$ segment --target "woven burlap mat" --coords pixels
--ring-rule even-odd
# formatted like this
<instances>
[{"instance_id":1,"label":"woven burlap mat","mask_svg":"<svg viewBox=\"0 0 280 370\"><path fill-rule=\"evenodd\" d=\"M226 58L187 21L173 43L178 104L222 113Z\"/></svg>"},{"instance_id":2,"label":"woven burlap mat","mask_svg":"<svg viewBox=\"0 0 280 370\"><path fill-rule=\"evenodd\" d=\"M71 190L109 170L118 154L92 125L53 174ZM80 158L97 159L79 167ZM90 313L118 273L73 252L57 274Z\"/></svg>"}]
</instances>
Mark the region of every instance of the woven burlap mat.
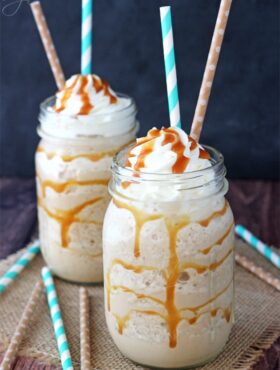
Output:
<instances>
[{"instance_id":1,"label":"woven burlap mat","mask_svg":"<svg viewBox=\"0 0 280 370\"><path fill-rule=\"evenodd\" d=\"M236 286L236 302L235 315L236 321L229 340L222 354L213 362L200 368L204 370L217 370L250 369L262 354L264 349L268 349L280 334L280 293L240 267L237 267L235 276ZM103 286L90 286L89 290L91 297L91 340L92 368L100 370L124 370L145 369L124 358L115 346L107 332L103 309ZM28 267L17 281L12 284L0 298L0 352L4 351L8 344L35 283L40 277L40 269L44 264L40 255ZM27 335L18 354L37 358L46 363L52 364L60 368L60 362L45 296L43 294L41 300L36 309ZM79 312L78 291L79 285L67 283L56 278L56 284L74 365L77 370L80 366L79 335ZM239 241L237 245L237 250L277 276L278 271L254 251ZM0 262L0 275L17 259L22 252L21 251Z\"/></svg>"}]
</instances>

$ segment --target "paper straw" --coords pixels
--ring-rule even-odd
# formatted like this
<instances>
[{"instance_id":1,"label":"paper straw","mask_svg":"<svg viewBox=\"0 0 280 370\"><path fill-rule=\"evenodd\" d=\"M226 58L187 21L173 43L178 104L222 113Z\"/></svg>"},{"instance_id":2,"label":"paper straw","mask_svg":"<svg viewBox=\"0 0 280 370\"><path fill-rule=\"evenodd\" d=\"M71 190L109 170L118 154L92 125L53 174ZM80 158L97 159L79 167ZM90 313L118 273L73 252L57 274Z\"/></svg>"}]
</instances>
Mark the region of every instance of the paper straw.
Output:
<instances>
[{"instance_id":1,"label":"paper straw","mask_svg":"<svg viewBox=\"0 0 280 370\"><path fill-rule=\"evenodd\" d=\"M236 254L235 257L236 262L244 268L268 284L272 286L279 291L280 291L280 280L276 278L275 278L269 273L264 270L260 267L257 266L252 262L245 257L238 254Z\"/></svg>"},{"instance_id":2,"label":"paper straw","mask_svg":"<svg viewBox=\"0 0 280 370\"><path fill-rule=\"evenodd\" d=\"M197 141L199 141L200 136L207 108L212 86L215 75L216 69L225 32L232 1L233 0L221 0L220 7L217 19L213 36L209 53L206 65L202 83L196 108L195 113L192 124L191 131L190 135Z\"/></svg>"},{"instance_id":3,"label":"paper straw","mask_svg":"<svg viewBox=\"0 0 280 370\"><path fill-rule=\"evenodd\" d=\"M265 244L261 241L244 227L244 226L240 225L236 225L235 230L236 234L240 236L243 239L252 247L256 250L270 262L274 265L279 269L280 269L280 256L273 251L269 246Z\"/></svg>"},{"instance_id":4,"label":"paper straw","mask_svg":"<svg viewBox=\"0 0 280 370\"><path fill-rule=\"evenodd\" d=\"M19 346L26 333L29 323L33 315L35 307L36 306L43 289L43 285L42 281L38 281L35 286L32 292L28 302L24 310L16 329L9 345L5 353L4 357L0 366L0 370L9 370L11 367L11 363L16 356L18 351Z\"/></svg>"},{"instance_id":5,"label":"paper straw","mask_svg":"<svg viewBox=\"0 0 280 370\"><path fill-rule=\"evenodd\" d=\"M58 89L62 89L65 84L65 78L57 55L51 35L45 19L41 5L39 1L35 1L30 4L35 21L42 41L45 51L57 85Z\"/></svg>"},{"instance_id":6,"label":"paper straw","mask_svg":"<svg viewBox=\"0 0 280 370\"><path fill-rule=\"evenodd\" d=\"M61 312L53 279L52 275L50 271L47 267L43 267L41 272L44 284L46 288L46 293L54 330L58 348L60 355L61 362L63 370L73 370L73 367L70 353L62 318Z\"/></svg>"},{"instance_id":7,"label":"paper straw","mask_svg":"<svg viewBox=\"0 0 280 370\"><path fill-rule=\"evenodd\" d=\"M80 340L81 362L81 370L91 370L90 357L90 334L89 311L89 297L87 289L81 286L80 291Z\"/></svg>"},{"instance_id":8,"label":"paper straw","mask_svg":"<svg viewBox=\"0 0 280 370\"><path fill-rule=\"evenodd\" d=\"M92 55L91 57L92 49L92 0L82 0L82 23L81 46L81 73L84 75L91 74Z\"/></svg>"},{"instance_id":9,"label":"paper straw","mask_svg":"<svg viewBox=\"0 0 280 370\"><path fill-rule=\"evenodd\" d=\"M18 260L12 266L1 278L0 276L0 296L12 282L15 281L21 272L29 263L40 251L39 240L37 240L32 243Z\"/></svg>"},{"instance_id":10,"label":"paper straw","mask_svg":"<svg viewBox=\"0 0 280 370\"><path fill-rule=\"evenodd\" d=\"M167 90L169 111L170 119L170 125L173 127L181 127L181 123L179 101L177 79L175 59L175 55L173 37L172 23L170 6L160 7L161 25L164 57L166 80Z\"/></svg>"}]
</instances>

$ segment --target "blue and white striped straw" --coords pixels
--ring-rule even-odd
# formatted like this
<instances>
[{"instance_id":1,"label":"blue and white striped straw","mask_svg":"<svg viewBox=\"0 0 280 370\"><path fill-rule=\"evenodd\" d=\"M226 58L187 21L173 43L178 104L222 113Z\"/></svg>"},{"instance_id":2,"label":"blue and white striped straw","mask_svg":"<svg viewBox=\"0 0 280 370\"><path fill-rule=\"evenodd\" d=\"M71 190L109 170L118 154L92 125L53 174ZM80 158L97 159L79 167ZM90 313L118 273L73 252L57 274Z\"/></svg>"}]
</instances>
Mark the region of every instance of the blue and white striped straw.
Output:
<instances>
[{"instance_id":1,"label":"blue and white striped straw","mask_svg":"<svg viewBox=\"0 0 280 370\"><path fill-rule=\"evenodd\" d=\"M61 362L63 370L69 370L73 369L71 357L68 343L63 323L61 312L53 279L52 275L50 271L47 267L43 267L41 272L43 280L46 290L47 298L51 316L55 334L56 339L60 355Z\"/></svg>"},{"instance_id":2,"label":"blue and white striped straw","mask_svg":"<svg viewBox=\"0 0 280 370\"><path fill-rule=\"evenodd\" d=\"M82 26L81 43L81 71L82 75L86 75L91 73L92 55L92 0L82 0L82 23L81 28Z\"/></svg>"},{"instance_id":3,"label":"blue and white striped straw","mask_svg":"<svg viewBox=\"0 0 280 370\"><path fill-rule=\"evenodd\" d=\"M240 225L236 225L235 230L236 234L240 236L242 238L251 246L261 254L279 269L280 269L280 256L273 251L269 246L265 244L261 241L244 227L244 226Z\"/></svg>"},{"instance_id":4,"label":"blue and white striped straw","mask_svg":"<svg viewBox=\"0 0 280 370\"><path fill-rule=\"evenodd\" d=\"M174 46L172 25L171 12L170 6L160 7L161 26L162 32L163 47L165 68L167 89L170 120L170 125L173 127L177 127L181 128L181 123L179 102L178 89L176 69L175 58Z\"/></svg>"},{"instance_id":5,"label":"blue and white striped straw","mask_svg":"<svg viewBox=\"0 0 280 370\"><path fill-rule=\"evenodd\" d=\"M36 240L31 246L27 248L27 249L23 254L14 264L1 278L0 276L0 294L4 292L8 286L9 285L18 277L21 272L29 263L40 251L40 247L39 240Z\"/></svg>"}]
</instances>

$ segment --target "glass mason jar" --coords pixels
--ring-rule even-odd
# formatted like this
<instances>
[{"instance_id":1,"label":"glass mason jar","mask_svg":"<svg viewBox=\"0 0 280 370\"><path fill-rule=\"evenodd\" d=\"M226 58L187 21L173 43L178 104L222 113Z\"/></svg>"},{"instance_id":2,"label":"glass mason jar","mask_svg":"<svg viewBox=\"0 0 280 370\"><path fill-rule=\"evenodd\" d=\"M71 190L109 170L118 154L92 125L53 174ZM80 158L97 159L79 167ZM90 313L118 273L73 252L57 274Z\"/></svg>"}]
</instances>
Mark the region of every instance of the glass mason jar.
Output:
<instances>
[{"instance_id":1,"label":"glass mason jar","mask_svg":"<svg viewBox=\"0 0 280 370\"><path fill-rule=\"evenodd\" d=\"M54 98L48 99L41 104L38 133L41 138L35 155L38 205L39 231L42 254L47 264L56 275L67 280L78 282L99 282L103 280L102 261L102 229L104 213L110 200L110 196L107 189L110 176L110 168L113 155L123 147L134 140L138 126L136 119L136 107L132 99L125 97L130 100L128 106L112 113L94 115L94 125L89 129L89 122L82 121L82 119L89 120L91 117L67 116L49 109L54 103ZM81 132L79 136L72 138L70 134L73 126Z\"/></svg>"},{"instance_id":2,"label":"glass mason jar","mask_svg":"<svg viewBox=\"0 0 280 370\"><path fill-rule=\"evenodd\" d=\"M222 155L214 149L206 146L206 150L210 153L212 166L206 169L182 174L162 174L135 172L131 169L125 168L127 148L114 157L112 168L112 175L109 187L112 199L106 213L103 228L103 250L106 322L113 340L123 354L135 362L148 366L174 369L191 367L205 363L215 358L222 350L229 336L233 321L234 219L229 205L224 197L228 189L228 184Z\"/></svg>"}]
</instances>

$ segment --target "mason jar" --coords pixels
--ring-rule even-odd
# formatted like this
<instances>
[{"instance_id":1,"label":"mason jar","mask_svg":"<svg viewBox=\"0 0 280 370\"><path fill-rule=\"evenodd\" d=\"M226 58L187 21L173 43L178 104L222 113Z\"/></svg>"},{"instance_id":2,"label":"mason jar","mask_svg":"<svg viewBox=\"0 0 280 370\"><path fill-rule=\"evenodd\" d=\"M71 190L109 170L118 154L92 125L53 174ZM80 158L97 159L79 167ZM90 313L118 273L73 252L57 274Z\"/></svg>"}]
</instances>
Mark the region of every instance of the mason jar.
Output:
<instances>
[{"instance_id":1,"label":"mason jar","mask_svg":"<svg viewBox=\"0 0 280 370\"><path fill-rule=\"evenodd\" d=\"M102 261L102 229L104 213L110 200L110 196L107 189L110 176L110 168L113 155L122 148L134 140L138 125L136 118L136 106L132 99L123 95L118 95L129 100L129 104L124 108L104 114L97 113L92 116L72 116L56 112L50 108L54 104L55 98L48 99L41 104L38 133L41 138L35 155L38 208L39 230L42 254L47 264L56 275L67 280L86 283L99 282L103 280ZM72 138L73 129L78 130L79 134Z\"/></svg>"},{"instance_id":2,"label":"mason jar","mask_svg":"<svg viewBox=\"0 0 280 370\"><path fill-rule=\"evenodd\" d=\"M233 322L234 222L232 211L225 197L229 185L225 178L226 172L222 155L215 149L205 146L211 157L211 167L197 171L179 174L165 174L138 172L126 167L127 159L127 148L114 157L109 188L112 199L106 213L103 228L103 252L105 295L105 310L108 329L116 345L124 355L137 363L154 367L175 369L191 367L203 364L213 359L221 352L227 341Z\"/></svg>"}]
</instances>

